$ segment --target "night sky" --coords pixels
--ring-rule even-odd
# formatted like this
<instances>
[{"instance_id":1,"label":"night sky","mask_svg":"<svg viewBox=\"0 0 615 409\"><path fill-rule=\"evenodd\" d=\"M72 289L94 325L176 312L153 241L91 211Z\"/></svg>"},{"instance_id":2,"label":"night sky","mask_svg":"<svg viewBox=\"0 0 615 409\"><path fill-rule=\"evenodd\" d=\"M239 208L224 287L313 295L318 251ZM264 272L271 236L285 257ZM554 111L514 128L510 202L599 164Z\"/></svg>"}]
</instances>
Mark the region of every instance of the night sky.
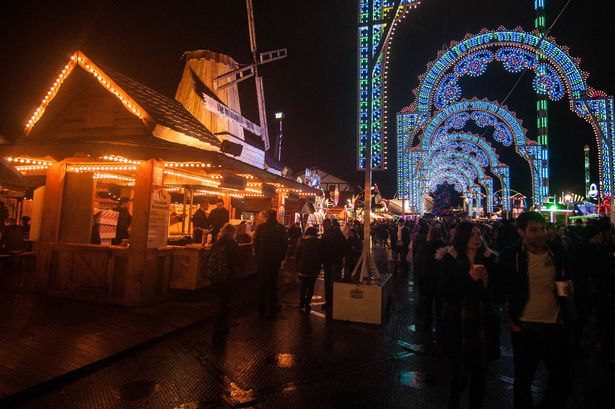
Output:
<instances>
[{"instance_id":1,"label":"night sky","mask_svg":"<svg viewBox=\"0 0 615 409\"><path fill-rule=\"evenodd\" d=\"M74 50L80 49L95 62L112 68L169 96L173 96L182 70L180 58L185 50L208 49L228 54L241 63L251 62L244 0L120 1L100 1L74 3L68 2L27 1L13 2L11 11L3 10L0 41L3 59L0 69L0 133L11 141L20 136L25 122ZM360 184L361 174L355 170L356 118L356 44L357 0L313 1L254 0L258 51L288 48L288 58L262 67L269 118L276 111L285 111L283 161L297 171L313 165ZM533 0L502 1L472 0L423 0L423 4L399 26L393 47L389 83L389 107L390 171L375 175L386 196L395 194L394 113L413 101L412 89L418 85L418 75L425 71L425 64L435 58L437 50L468 33L477 33L482 27L533 28ZM615 30L612 20L615 2L610 0L592 2L573 0L551 32L560 45L568 45L572 55L582 59L581 67L590 73L589 85L611 94L615 91L615 69L611 63ZM592 147L592 180L597 180L596 143L590 126L570 111L567 97L550 105L550 148L552 193L568 189L583 194L583 144ZM481 78L465 78L460 82L465 96L502 100L518 78L494 62ZM535 139L535 96L531 88L532 75L526 75L506 104L523 119L530 138ZM501 160L511 165L512 189L530 193L528 165L516 156L511 148L498 149ZM253 81L249 80L240 85L243 114L256 122L257 115ZM565 4L565 0L547 0L549 26Z\"/></svg>"}]
</instances>

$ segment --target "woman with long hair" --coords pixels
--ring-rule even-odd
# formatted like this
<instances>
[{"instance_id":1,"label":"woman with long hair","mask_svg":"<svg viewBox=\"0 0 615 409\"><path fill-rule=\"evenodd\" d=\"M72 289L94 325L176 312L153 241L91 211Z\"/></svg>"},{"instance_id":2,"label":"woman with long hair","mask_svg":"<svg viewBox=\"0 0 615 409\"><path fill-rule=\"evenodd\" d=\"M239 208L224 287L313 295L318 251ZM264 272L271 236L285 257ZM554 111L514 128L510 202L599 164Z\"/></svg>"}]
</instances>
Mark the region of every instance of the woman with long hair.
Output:
<instances>
[{"instance_id":1,"label":"woman with long hair","mask_svg":"<svg viewBox=\"0 0 615 409\"><path fill-rule=\"evenodd\" d=\"M219 311L214 326L213 341L218 341L227 337L229 333L229 325L228 327L229 315L228 306L234 289L236 284L238 263L239 249L236 240L236 227L230 223L226 223L220 230L216 240L212 248L208 263L208 272L216 293L220 299Z\"/></svg>"},{"instance_id":2,"label":"woman with long hair","mask_svg":"<svg viewBox=\"0 0 615 409\"><path fill-rule=\"evenodd\" d=\"M491 305L491 298L496 265L496 256L484 243L479 227L471 222L465 221L456 226L453 244L442 257L441 292L443 300L443 311L440 332L440 339L446 355L451 360L452 370L452 380L448 409L454 409L459 407L461 395L469 382L469 408L480 408L484 397L484 379L487 361L499 356L498 322Z\"/></svg>"}]
</instances>

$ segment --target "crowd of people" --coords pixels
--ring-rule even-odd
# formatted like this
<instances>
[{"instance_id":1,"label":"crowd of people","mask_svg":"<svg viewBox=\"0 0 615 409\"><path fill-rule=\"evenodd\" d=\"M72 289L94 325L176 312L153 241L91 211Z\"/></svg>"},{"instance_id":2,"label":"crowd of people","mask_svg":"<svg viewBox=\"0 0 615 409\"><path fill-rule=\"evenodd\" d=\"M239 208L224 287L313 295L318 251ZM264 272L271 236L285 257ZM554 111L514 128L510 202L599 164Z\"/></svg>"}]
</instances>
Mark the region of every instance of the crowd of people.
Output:
<instances>
[{"instance_id":1,"label":"crowd of people","mask_svg":"<svg viewBox=\"0 0 615 409\"><path fill-rule=\"evenodd\" d=\"M536 212L524 212L515 221L507 220L483 223L426 220L373 223L371 231L374 242L389 250L395 266L407 270L411 265L412 279L419 292L419 317L424 330L435 331L441 349L451 363L452 379L449 398L449 408L459 408L461 394L468 388L469 408L480 408L485 391L484 378L488 362L500 358L500 331L504 323L509 329L513 348L514 374L514 408L534 408L531 386L538 366L542 361L548 372L549 382L539 408L561 408L568 398L572 385L572 357L587 354L582 348L581 339L591 316L595 315L598 354L606 365L614 367L612 351L612 328L615 287L615 244L612 224L608 218L592 219L585 224L578 222L570 226L546 222L543 216Z\"/></svg>"},{"instance_id":2,"label":"crowd of people","mask_svg":"<svg viewBox=\"0 0 615 409\"><path fill-rule=\"evenodd\" d=\"M615 285L615 243L612 224L608 218L588 221L586 225L565 226L546 222L539 212L524 212L514 221L507 220L485 223L426 220L374 222L371 227L372 240L389 251L393 273L410 273L419 295L418 321L424 331L434 332L441 350L450 361L452 374L449 399L449 409L460 407L462 394L468 388L469 408L480 408L485 394L485 376L488 362L499 359L501 330L507 326L511 336L514 366L514 408L534 408L531 386L538 366L542 362L547 369L549 380L540 408L561 408L572 390L572 356L584 356L581 341L590 317L595 314L598 353L606 364L613 366L611 325ZM309 313L316 279L324 270L324 310L332 309L333 281L351 278L362 252L362 226L355 222L348 223L342 228L337 220L325 220L321 230L309 226L302 235L299 224L286 229L276 221L276 211L270 211L256 229L254 243L260 289L260 316L271 319L280 309L277 298L277 283L282 262L289 254L293 254L300 284L299 308ZM219 232L211 255L222 251L229 269L236 268L233 254L236 250L233 227L227 224ZM228 300L234 284L220 285L221 313L216 326L218 336L228 334Z\"/></svg>"}]
</instances>

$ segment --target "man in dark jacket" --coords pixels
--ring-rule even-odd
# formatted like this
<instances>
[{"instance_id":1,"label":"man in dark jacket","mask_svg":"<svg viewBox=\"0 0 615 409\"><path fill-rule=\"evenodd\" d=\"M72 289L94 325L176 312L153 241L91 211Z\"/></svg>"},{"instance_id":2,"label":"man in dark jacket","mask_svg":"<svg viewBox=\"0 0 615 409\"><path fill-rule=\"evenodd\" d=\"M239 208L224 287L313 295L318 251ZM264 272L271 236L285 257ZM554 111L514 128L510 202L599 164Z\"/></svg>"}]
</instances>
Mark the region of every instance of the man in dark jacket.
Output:
<instances>
[{"instance_id":1,"label":"man in dark jacket","mask_svg":"<svg viewBox=\"0 0 615 409\"><path fill-rule=\"evenodd\" d=\"M113 210L119 213L118 217L118 221L116 227L116 237L112 240L112 244L116 245L121 243L123 239L129 239L129 234L128 230L131 224L132 218L128 210L130 203L130 199L127 197L121 197L117 206Z\"/></svg>"},{"instance_id":2,"label":"man in dark jacket","mask_svg":"<svg viewBox=\"0 0 615 409\"><path fill-rule=\"evenodd\" d=\"M209 233L208 228L209 230L210 224L206 212L209 206L207 202L205 201L199 204L199 208L195 213L192 218L193 228L193 239L194 243L201 244L203 240L203 236L205 232Z\"/></svg>"},{"instance_id":3,"label":"man in dark jacket","mask_svg":"<svg viewBox=\"0 0 615 409\"><path fill-rule=\"evenodd\" d=\"M211 211L209 215L209 222L211 226L211 232L215 240L220 230L229 220L229 214L228 210L224 206L224 202L221 198L216 201L216 208Z\"/></svg>"},{"instance_id":4,"label":"man in dark jacket","mask_svg":"<svg viewBox=\"0 0 615 409\"><path fill-rule=\"evenodd\" d=\"M318 233L315 227L311 227L306 230L304 238L299 241L296 257L296 267L298 271L301 284L299 309L305 309L306 313L311 311L311 301L313 294L316 279L320 272L322 264L323 250L321 241L317 236Z\"/></svg>"},{"instance_id":5,"label":"man in dark jacket","mask_svg":"<svg viewBox=\"0 0 615 409\"><path fill-rule=\"evenodd\" d=\"M334 280L340 280L343 266L343 260L346 248L346 240L340 228L338 221L327 219L323 222L325 231L322 237L322 243L324 251L323 264L324 270L325 292L325 304L321 307L325 310L331 310L333 303L333 284Z\"/></svg>"},{"instance_id":6,"label":"man in dark jacket","mask_svg":"<svg viewBox=\"0 0 615 409\"><path fill-rule=\"evenodd\" d=\"M261 317L269 318L274 316L279 309L277 301L277 284L280 266L286 254L287 246L286 232L283 226L277 222L275 210L269 210L266 215L267 221L257 226L254 238L254 249L257 261L257 269L260 285L260 297L259 310Z\"/></svg>"},{"instance_id":7,"label":"man in dark jacket","mask_svg":"<svg viewBox=\"0 0 615 409\"><path fill-rule=\"evenodd\" d=\"M518 243L504 250L500 260L500 276L496 278L507 303L507 319L510 330L513 347L514 373L514 409L533 409L531 386L539 363L543 362L549 374L549 382L540 407L551 408L561 408L570 394L572 383L570 354L568 340L563 322L565 312L566 296L559 296L555 285L567 285L567 267L561 249L550 249L546 244L545 218L537 212L524 212L517 219L518 232L522 240Z\"/></svg>"}]
</instances>

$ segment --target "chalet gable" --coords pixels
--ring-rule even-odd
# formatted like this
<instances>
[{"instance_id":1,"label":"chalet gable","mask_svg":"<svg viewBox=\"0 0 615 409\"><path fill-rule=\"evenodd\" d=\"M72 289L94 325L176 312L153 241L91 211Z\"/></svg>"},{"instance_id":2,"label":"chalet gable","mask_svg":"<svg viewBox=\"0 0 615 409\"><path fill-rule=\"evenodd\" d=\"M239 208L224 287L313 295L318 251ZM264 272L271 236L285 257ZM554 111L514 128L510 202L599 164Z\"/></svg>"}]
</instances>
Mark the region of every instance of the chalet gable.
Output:
<instances>
[{"instance_id":1,"label":"chalet gable","mask_svg":"<svg viewBox=\"0 0 615 409\"><path fill-rule=\"evenodd\" d=\"M50 129L53 137L60 139L76 137L83 139L97 139L101 137L139 137L150 136L172 142L207 150L219 151L222 142L190 113L181 103L106 67L96 64L81 52L77 51L73 55L47 93L25 127L26 140L46 137L44 129L39 132L34 131L41 120L40 127ZM98 90L91 85L98 83ZM42 121L47 114L51 117ZM115 134L109 134L111 128Z\"/></svg>"}]
</instances>

